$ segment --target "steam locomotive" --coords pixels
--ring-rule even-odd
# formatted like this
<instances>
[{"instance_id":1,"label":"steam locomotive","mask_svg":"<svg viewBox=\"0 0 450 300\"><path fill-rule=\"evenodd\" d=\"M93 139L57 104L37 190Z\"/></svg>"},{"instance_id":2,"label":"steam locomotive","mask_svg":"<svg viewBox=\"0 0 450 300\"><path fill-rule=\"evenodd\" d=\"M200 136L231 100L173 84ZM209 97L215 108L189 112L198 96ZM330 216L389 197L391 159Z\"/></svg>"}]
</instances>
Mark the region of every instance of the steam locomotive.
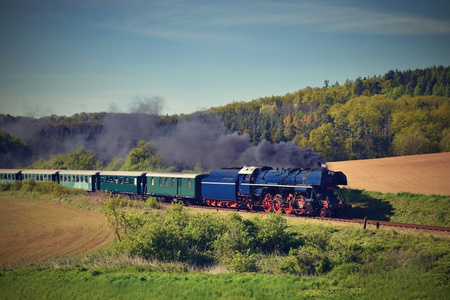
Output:
<instances>
[{"instance_id":1,"label":"steam locomotive","mask_svg":"<svg viewBox=\"0 0 450 300\"><path fill-rule=\"evenodd\" d=\"M347 177L341 172L334 172L324 168L319 171L297 168L272 169L271 167L247 167L238 168L216 169L207 174L201 174L166 172L91 171L51 170L29 170L7 169L0 170L0 183L12 183L17 180L54 181L69 188L77 188L92 192L99 191L136 195L145 198L151 196L155 197L160 201L172 201L176 199L189 204L202 204L210 206L242 209L271 211L279 213L336 217L351 208L347 203L338 185L347 185Z\"/></svg>"}]
</instances>

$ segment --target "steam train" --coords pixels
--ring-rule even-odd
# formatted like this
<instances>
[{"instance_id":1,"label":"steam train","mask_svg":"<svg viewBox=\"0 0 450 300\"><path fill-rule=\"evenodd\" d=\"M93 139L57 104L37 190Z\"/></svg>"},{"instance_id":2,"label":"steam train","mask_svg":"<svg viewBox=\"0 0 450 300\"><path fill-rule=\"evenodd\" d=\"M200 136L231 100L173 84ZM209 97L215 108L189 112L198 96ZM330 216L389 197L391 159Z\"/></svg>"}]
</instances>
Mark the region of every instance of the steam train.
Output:
<instances>
[{"instance_id":1,"label":"steam train","mask_svg":"<svg viewBox=\"0 0 450 300\"><path fill-rule=\"evenodd\" d=\"M8 169L0 170L0 183L12 183L17 180L53 181L69 188L77 188L92 192L98 191L136 195L145 199L150 196L155 197L160 201L168 201L179 200L189 204L202 204L210 206L242 209L271 211L279 213L336 217L345 212L351 207L346 201L339 187L347 184L347 177L341 172L333 172L325 168L319 171L297 168L272 169L271 167L247 167L238 168L216 169L207 174L201 174L166 172L91 171L51 170L30 170Z\"/></svg>"}]
</instances>

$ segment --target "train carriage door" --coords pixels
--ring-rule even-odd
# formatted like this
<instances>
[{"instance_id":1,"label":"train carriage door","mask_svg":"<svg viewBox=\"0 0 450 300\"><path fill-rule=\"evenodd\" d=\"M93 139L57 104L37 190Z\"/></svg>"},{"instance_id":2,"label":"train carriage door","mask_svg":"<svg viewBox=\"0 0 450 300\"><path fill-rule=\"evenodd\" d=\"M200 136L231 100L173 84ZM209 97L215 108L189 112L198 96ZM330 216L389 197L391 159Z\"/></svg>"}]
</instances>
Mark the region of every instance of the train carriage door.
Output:
<instances>
[{"instance_id":1,"label":"train carriage door","mask_svg":"<svg viewBox=\"0 0 450 300\"><path fill-rule=\"evenodd\" d=\"M182 195L182 187L183 179L181 178L177 178L177 189L176 194L178 195Z\"/></svg>"}]
</instances>

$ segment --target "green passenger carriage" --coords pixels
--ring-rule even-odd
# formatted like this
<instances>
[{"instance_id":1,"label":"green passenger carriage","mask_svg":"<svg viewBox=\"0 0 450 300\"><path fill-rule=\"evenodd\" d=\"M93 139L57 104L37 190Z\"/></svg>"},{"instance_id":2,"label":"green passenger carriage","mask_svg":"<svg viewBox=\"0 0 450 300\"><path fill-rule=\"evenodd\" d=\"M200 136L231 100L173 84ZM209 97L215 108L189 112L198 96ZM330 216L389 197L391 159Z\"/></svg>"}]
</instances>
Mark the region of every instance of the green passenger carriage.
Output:
<instances>
[{"instance_id":1,"label":"green passenger carriage","mask_svg":"<svg viewBox=\"0 0 450 300\"><path fill-rule=\"evenodd\" d=\"M99 171L92 171L86 170L82 171L68 170L63 170L59 172L59 176L60 184L69 188L75 188L93 192L100 189L99 185L98 178Z\"/></svg>"},{"instance_id":2,"label":"green passenger carriage","mask_svg":"<svg viewBox=\"0 0 450 300\"><path fill-rule=\"evenodd\" d=\"M22 180L21 177L21 171L23 170L15 169L0 169L0 183L14 183L14 181L18 180Z\"/></svg>"},{"instance_id":3,"label":"green passenger carriage","mask_svg":"<svg viewBox=\"0 0 450 300\"><path fill-rule=\"evenodd\" d=\"M208 176L205 174L181 173L159 172L149 172L146 174L147 180L147 186L146 193L150 195L165 198L169 200L179 198L186 198L199 199L201 196L200 188L201 182L201 178Z\"/></svg>"},{"instance_id":4,"label":"green passenger carriage","mask_svg":"<svg viewBox=\"0 0 450 300\"><path fill-rule=\"evenodd\" d=\"M99 176L100 178L100 190L104 191L121 193L125 193L143 195L145 188L145 172L117 171L102 171Z\"/></svg>"},{"instance_id":5,"label":"green passenger carriage","mask_svg":"<svg viewBox=\"0 0 450 300\"><path fill-rule=\"evenodd\" d=\"M37 170L33 170L29 169L31 170L24 170L21 172L22 176L22 180L32 179L38 182L50 181L54 181L58 183L59 183L58 176L59 170L41 170L35 169Z\"/></svg>"}]
</instances>

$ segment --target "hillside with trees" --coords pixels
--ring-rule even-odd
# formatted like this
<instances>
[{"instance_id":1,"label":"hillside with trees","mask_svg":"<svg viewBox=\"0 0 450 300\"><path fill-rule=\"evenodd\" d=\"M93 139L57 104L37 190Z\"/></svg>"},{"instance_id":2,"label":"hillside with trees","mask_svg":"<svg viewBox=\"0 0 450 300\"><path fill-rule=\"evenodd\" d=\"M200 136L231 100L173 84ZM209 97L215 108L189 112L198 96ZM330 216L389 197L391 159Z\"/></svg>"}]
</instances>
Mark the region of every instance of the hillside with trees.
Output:
<instances>
[{"instance_id":1,"label":"hillside with trees","mask_svg":"<svg viewBox=\"0 0 450 300\"><path fill-rule=\"evenodd\" d=\"M347 80L342 86L338 83L329 86L329 81L325 80L324 87L307 88L281 96L266 97L247 102L235 102L222 107L211 108L209 112L222 116L224 123L230 131L249 134L254 144L263 138L275 143L291 140L302 147L310 147L329 161L376 158L381 157L450 151L450 67L439 66L416 71L389 71L385 75L366 78L358 78L354 81Z\"/></svg>"},{"instance_id":2,"label":"hillside with trees","mask_svg":"<svg viewBox=\"0 0 450 300\"><path fill-rule=\"evenodd\" d=\"M0 167L19 167L35 160L35 166L58 166L58 160L66 164L71 158L55 156L71 153L88 156L86 163L89 167L107 166L111 169L140 169L129 157L131 149L146 149L142 155L145 166L154 169L193 169L201 164L205 169L255 163L289 165L291 161L277 162L269 153L285 150L282 156L291 155L297 146L317 152L327 161L353 160L450 151L450 66L430 68L404 71L392 70L381 76L365 77L332 84L326 79L323 87L308 87L286 95L265 97L246 102L237 102L188 115L159 116L154 114L134 113L79 113L70 117L54 115L42 118L18 117L0 114L0 129L5 133L0 136L4 145L2 149L3 157L14 154L14 159L3 161ZM264 162L248 160L257 156L264 158Z\"/></svg>"}]
</instances>

